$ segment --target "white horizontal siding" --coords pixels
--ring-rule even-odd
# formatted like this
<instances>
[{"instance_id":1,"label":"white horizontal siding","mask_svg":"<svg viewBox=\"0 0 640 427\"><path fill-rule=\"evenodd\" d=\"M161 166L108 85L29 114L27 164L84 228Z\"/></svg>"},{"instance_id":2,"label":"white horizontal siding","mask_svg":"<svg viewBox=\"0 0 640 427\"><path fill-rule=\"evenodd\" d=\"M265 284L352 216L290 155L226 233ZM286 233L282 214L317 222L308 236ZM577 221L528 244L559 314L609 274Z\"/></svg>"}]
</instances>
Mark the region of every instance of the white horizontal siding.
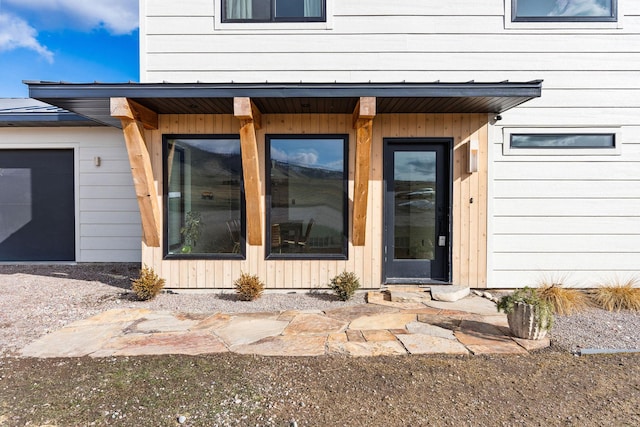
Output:
<instances>
[{"instance_id":1,"label":"white horizontal siding","mask_svg":"<svg viewBox=\"0 0 640 427\"><path fill-rule=\"evenodd\" d=\"M560 252L538 253L496 252L494 256L497 264L509 266L502 271L510 271L529 270L543 272L569 273L579 271L601 272L608 271L636 271L638 256L637 252L630 253L626 252L610 252L604 253L588 252ZM500 287L505 285L493 282L493 286Z\"/></svg>"},{"instance_id":2,"label":"white horizontal siding","mask_svg":"<svg viewBox=\"0 0 640 427\"><path fill-rule=\"evenodd\" d=\"M140 225L138 224L95 224L85 223L81 225L81 235L89 237L102 237L125 236L130 236L139 239L140 231ZM140 247L139 242L135 247Z\"/></svg>"},{"instance_id":3,"label":"white horizontal siding","mask_svg":"<svg viewBox=\"0 0 640 427\"><path fill-rule=\"evenodd\" d=\"M550 274L554 277L568 277L575 286L592 286L640 274L640 150L638 126L624 128L620 135L622 146L618 155L586 156L578 155L553 155L553 151L537 150L540 155L503 155L502 139L496 138L491 151L493 159L490 210L490 229L489 242L491 265L489 287L509 287L535 284ZM578 131L588 131L588 126Z\"/></svg>"},{"instance_id":4,"label":"white horizontal siding","mask_svg":"<svg viewBox=\"0 0 640 427\"><path fill-rule=\"evenodd\" d=\"M91 211L96 212L127 212L136 211L138 207L137 199L133 198L117 198L109 197L106 193L104 198L88 198L80 200L80 209L85 212Z\"/></svg>"},{"instance_id":5,"label":"white horizontal siding","mask_svg":"<svg viewBox=\"0 0 640 427\"><path fill-rule=\"evenodd\" d=\"M141 225L128 158L121 130L108 128L1 128L0 133L0 148L53 148L58 146L62 148L76 148L76 174L77 226L77 262L139 262L141 258ZM94 157L101 157L100 167L95 165Z\"/></svg>"},{"instance_id":6,"label":"white horizontal siding","mask_svg":"<svg viewBox=\"0 0 640 427\"><path fill-rule=\"evenodd\" d=\"M573 69L579 68L589 63L590 69L602 71L618 70L627 71L640 69L640 54L632 55L625 53L563 53L561 62L557 54L481 52L468 53L446 52L438 53L426 52L393 52L357 53L315 52L304 52L299 51L290 53L272 53L258 52L242 55L235 53L220 53L215 55L195 53L166 53L158 55L148 54L147 59L149 70L167 71L184 69L186 63L191 70L262 70L266 73L281 70L286 70L292 67L309 68L322 71L341 70L384 70L397 71L399 76L403 70L419 70L426 64L436 64L442 70L483 70L493 66L502 71L521 70L525 63L528 69L535 71L560 70L566 67ZM294 53L297 62L292 62Z\"/></svg>"},{"instance_id":7,"label":"white horizontal siding","mask_svg":"<svg viewBox=\"0 0 640 427\"><path fill-rule=\"evenodd\" d=\"M610 126L638 126L638 109L626 108L591 108L588 104L580 108L558 107L550 106L543 108L527 108L523 106L514 109L502 114L504 125L527 127L537 126L556 127L594 127L596 128ZM594 103L597 98L597 91L594 91Z\"/></svg>"},{"instance_id":8,"label":"white horizontal siding","mask_svg":"<svg viewBox=\"0 0 640 427\"><path fill-rule=\"evenodd\" d=\"M569 271L581 278L615 270L640 273L638 237L640 233L640 48L640 0L619 0L620 18L619 25L538 23L534 25L512 25L504 14L509 0L454 0L437 2L369 0L333 1L331 22L326 28L278 25L216 27L214 1L190 0L183 5L168 0L144 1L142 45L142 77L143 81L202 82L390 82L407 81L482 82L543 80L543 96L502 114L502 119L492 130L489 173L489 286L529 285L538 271ZM502 127L544 128L615 129L622 142L622 149L612 155L503 155Z\"/></svg>"},{"instance_id":9,"label":"white horizontal siding","mask_svg":"<svg viewBox=\"0 0 640 427\"><path fill-rule=\"evenodd\" d=\"M171 53L251 53L256 51L256 46L260 46L261 53L293 52L335 53L357 53L365 51L363 44L373 44L376 52L388 52L479 53L493 52L504 53L505 34L475 34L473 40L469 40L469 34L342 34L331 32L324 34L283 31L278 33L258 34L252 33L240 36L236 33L230 32L206 36L202 34L185 34L178 37L172 34L157 34L150 38L146 53L154 54ZM596 52L603 53L630 53L630 46L640 45L640 34L611 34L604 38L599 34L585 34L578 37L566 37L565 43L558 43L558 34L514 34L508 36L509 42L516 46L532 46L537 53L547 54L556 53Z\"/></svg>"},{"instance_id":10,"label":"white horizontal siding","mask_svg":"<svg viewBox=\"0 0 640 427\"><path fill-rule=\"evenodd\" d=\"M529 216L562 217L594 216L599 217L605 216L612 217L637 216L640 212L640 198L628 199L612 199L595 195L594 198L531 199L517 198L496 198L494 202L494 216ZM551 187L555 183L549 183Z\"/></svg>"},{"instance_id":11,"label":"white horizontal siding","mask_svg":"<svg viewBox=\"0 0 640 427\"><path fill-rule=\"evenodd\" d=\"M130 165L128 159L114 159L104 156L100 156L100 166L95 166L94 157L83 157L80 161L80 172L87 174L101 174L120 173L124 171L130 170Z\"/></svg>"},{"instance_id":12,"label":"white horizontal siding","mask_svg":"<svg viewBox=\"0 0 640 427\"><path fill-rule=\"evenodd\" d=\"M131 250L131 248L141 248L141 240L139 236L134 235L126 237L121 236L117 239L115 239L110 236L85 236L83 243L83 249L88 250L105 250L109 251L116 250Z\"/></svg>"},{"instance_id":13,"label":"white horizontal siding","mask_svg":"<svg viewBox=\"0 0 640 427\"><path fill-rule=\"evenodd\" d=\"M581 234L531 235L526 235L526 238L518 234L494 236L494 243L497 248L503 248L505 253L525 253L529 254L552 253L570 253L574 254L595 253L628 253L635 254L640 246L640 235L627 235L629 234L611 236L594 234L588 235Z\"/></svg>"},{"instance_id":14,"label":"white horizontal siding","mask_svg":"<svg viewBox=\"0 0 640 427\"><path fill-rule=\"evenodd\" d=\"M638 228L638 217L633 215L611 217L589 216L562 216L550 218L545 216L520 215L518 216L498 216L493 218L493 236L506 235L537 235L550 236L558 234L565 235L600 235L604 238L614 235L625 235ZM508 250L501 246L496 246L494 250L503 251Z\"/></svg>"},{"instance_id":15,"label":"white horizontal siding","mask_svg":"<svg viewBox=\"0 0 640 427\"><path fill-rule=\"evenodd\" d=\"M531 180L514 179L510 180L500 180L495 182L493 186L495 193L506 199L516 199L520 198L533 199L569 199L574 198L576 194L588 194L601 200L627 198L635 199L640 198L640 180L624 180L614 181L592 180L587 183L581 180Z\"/></svg>"},{"instance_id":16,"label":"white horizontal siding","mask_svg":"<svg viewBox=\"0 0 640 427\"><path fill-rule=\"evenodd\" d=\"M93 250L87 249L83 251L83 262L139 262L141 255L141 248L139 247L136 249L130 249L104 250L106 249Z\"/></svg>"},{"instance_id":17,"label":"white horizontal siding","mask_svg":"<svg viewBox=\"0 0 640 427\"><path fill-rule=\"evenodd\" d=\"M85 174L83 178L83 184L90 186L98 186L105 183L116 186L122 186L133 185L132 175L130 171L123 171L101 175L103 174L96 173L88 174L90 173Z\"/></svg>"},{"instance_id":18,"label":"white horizontal siding","mask_svg":"<svg viewBox=\"0 0 640 427\"><path fill-rule=\"evenodd\" d=\"M107 196L116 199L131 199L135 200L135 193L133 185L125 186L117 186L106 183L102 186L98 185L82 185L80 188L80 199L102 199Z\"/></svg>"},{"instance_id":19,"label":"white horizontal siding","mask_svg":"<svg viewBox=\"0 0 640 427\"><path fill-rule=\"evenodd\" d=\"M81 223L90 225L101 226L107 224L115 224L119 225L124 224L129 225L140 224L140 214L138 209L134 210L128 211L85 211L81 213ZM138 232L141 237L141 228L139 228Z\"/></svg>"},{"instance_id":20,"label":"white horizontal siding","mask_svg":"<svg viewBox=\"0 0 640 427\"><path fill-rule=\"evenodd\" d=\"M543 179L552 181L565 179L572 180L640 180L640 169L637 162L624 160L619 158L614 161L606 161L608 157L615 158L614 156L604 156L598 161L585 160L581 162L574 159L565 162L555 161L544 162L520 161L515 159L509 162L503 162L495 167L495 180L522 179L532 180ZM583 191L590 191L586 184Z\"/></svg>"},{"instance_id":21,"label":"white horizontal siding","mask_svg":"<svg viewBox=\"0 0 640 427\"><path fill-rule=\"evenodd\" d=\"M141 2L142 6L141 11L148 16L213 16L214 12L214 0L182 0L178 1L172 0L146 0Z\"/></svg>"},{"instance_id":22,"label":"white horizontal siding","mask_svg":"<svg viewBox=\"0 0 640 427\"><path fill-rule=\"evenodd\" d=\"M612 270L602 270L592 271L584 270L567 272L536 270L528 270L498 271L494 273L495 283L501 283L500 287L506 288L527 286L536 286L545 283L562 283L566 286L583 288L594 287L615 283L624 283L625 279L637 277L637 270L626 270L614 269Z\"/></svg>"}]
</instances>

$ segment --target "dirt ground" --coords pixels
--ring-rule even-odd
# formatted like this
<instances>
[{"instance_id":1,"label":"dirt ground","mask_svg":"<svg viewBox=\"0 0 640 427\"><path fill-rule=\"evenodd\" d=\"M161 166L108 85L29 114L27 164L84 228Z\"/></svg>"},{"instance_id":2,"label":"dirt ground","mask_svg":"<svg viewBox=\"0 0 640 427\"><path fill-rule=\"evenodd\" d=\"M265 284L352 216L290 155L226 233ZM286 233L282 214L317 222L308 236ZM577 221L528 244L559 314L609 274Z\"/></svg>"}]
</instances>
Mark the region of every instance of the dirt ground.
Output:
<instances>
[{"instance_id":1,"label":"dirt ground","mask_svg":"<svg viewBox=\"0 0 640 427\"><path fill-rule=\"evenodd\" d=\"M226 354L196 357L168 356L126 358L36 359L0 358L0 426L78 426L97 425L174 426L439 426L602 426L640 426L640 354L625 354L576 357L565 352L547 350L527 356L456 357L432 356L357 358L342 357L274 358Z\"/></svg>"}]
</instances>

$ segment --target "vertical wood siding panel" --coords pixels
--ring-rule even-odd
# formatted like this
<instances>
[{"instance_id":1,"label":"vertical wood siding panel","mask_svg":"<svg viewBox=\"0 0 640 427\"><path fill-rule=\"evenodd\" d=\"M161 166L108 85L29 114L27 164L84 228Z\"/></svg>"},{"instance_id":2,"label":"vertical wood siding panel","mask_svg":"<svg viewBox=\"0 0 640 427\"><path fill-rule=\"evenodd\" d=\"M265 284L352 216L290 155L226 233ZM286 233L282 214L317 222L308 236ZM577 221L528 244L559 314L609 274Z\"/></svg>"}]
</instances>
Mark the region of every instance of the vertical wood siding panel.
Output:
<instances>
[{"instance_id":1,"label":"vertical wood siding panel","mask_svg":"<svg viewBox=\"0 0 640 427\"><path fill-rule=\"evenodd\" d=\"M383 173L382 143L384 137L455 137L456 147L454 158L454 203L453 215L454 239L452 246L454 257L454 282L463 277L472 284L483 280L482 250L483 246L482 211L487 205L481 201L483 192L481 175L470 178L466 176L466 142L472 134L477 136L486 151L486 127L482 128L482 116L454 115L410 115L378 115L374 121L370 178L370 198L368 205L367 237L365 246L354 248L349 242L349 257L347 261L326 260L264 260L264 246L247 246L245 261L227 260L162 260L162 253L145 248L151 263L161 269L162 275L168 279L171 287L194 288L229 288L242 271L258 275L269 288L325 288L332 277L344 270L353 271L360 277L363 287L379 287L382 279L382 246L384 230L383 213ZM349 135L349 211L351 210L353 191L354 132L352 128L350 115L264 115L262 129L258 131L258 139L262 177L265 173L265 153L264 138L266 134L291 133L332 133ZM160 175L163 164L161 157L155 157L156 150L160 155L161 146L159 142L163 133L237 133L239 123L230 115L161 115L161 130L153 132L154 166ZM462 199L477 192L477 211L462 213ZM469 267L469 260L477 256L477 265ZM349 234L352 225L349 220ZM263 183L262 192L266 190Z\"/></svg>"},{"instance_id":2,"label":"vertical wood siding panel","mask_svg":"<svg viewBox=\"0 0 640 427\"><path fill-rule=\"evenodd\" d=\"M478 214L479 192L479 172L468 173L469 193L463 201L468 206L469 224L469 237L467 262L468 268L468 277L467 284L472 287L477 286L478 276L478 261L477 257L478 237ZM472 128L471 122L475 120L475 116L469 115L463 117L463 124L462 141L465 147L465 158L464 165L467 170L469 159L469 154L468 145L472 139L477 139ZM478 170L482 169L482 160L478 159Z\"/></svg>"},{"instance_id":3,"label":"vertical wood siding panel","mask_svg":"<svg viewBox=\"0 0 640 427\"><path fill-rule=\"evenodd\" d=\"M487 288L487 234L488 220L487 216L488 202L488 152L489 148L487 116L478 114L476 117L476 125L478 137L480 145L480 164L478 174L478 241L476 254L478 262L477 287Z\"/></svg>"}]
</instances>

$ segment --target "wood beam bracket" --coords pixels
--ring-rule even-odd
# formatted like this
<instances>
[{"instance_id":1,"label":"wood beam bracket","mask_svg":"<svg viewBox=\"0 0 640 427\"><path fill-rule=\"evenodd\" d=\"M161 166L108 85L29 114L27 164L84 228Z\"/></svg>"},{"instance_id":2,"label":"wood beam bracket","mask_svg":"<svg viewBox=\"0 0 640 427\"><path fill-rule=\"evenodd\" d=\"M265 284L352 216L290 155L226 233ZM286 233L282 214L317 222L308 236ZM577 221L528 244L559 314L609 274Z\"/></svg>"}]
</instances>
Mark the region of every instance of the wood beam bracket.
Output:
<instances>
[{"instance_id":1,"label":"wood beam bracket","mask_svg":"<svg viewBox=\"0 0 640 427\"><path fill-rule=\"evenodd\" d=\"M352 238L354 246L364 246L366 238L366 227L368 196L369 179L371 164L371 151L373 131L373 120L376 114L376 97L361 97L357 104L352 116L353 120L353 127L356 131L356 146L355 169L354 195L353 212L353 236Z\"/></svg>"},{"instance_id":2,"label":"wood beam bracket","mask_svg":"<svg viewBox=\"0 0 640 427\"><path fill-rule=\"evenodd\" d=\"M259 155L257 143L256 130L261 128L262 120L262 114L249 97L236 97L234 100L234 115L240 122L240 138L246 205L247 231L247 240L250 245L262 245L262 234L261 221L263 214L261 207L261 188Z\"/></svg>"},{"instance_id":3,"label":"wood beam bracket","mask_svg":"<svg viewBox=\"0 0 640 427\"><path fill-rule=\"evenodd\" d=\"M157 114L151 110L125 98L111 98L111 115L121 120L124 137L129 159L136 195L140 211L144 244L150 247L160 247L161 225L161 218L158 200L158 195L155 184L150 156L145 139L144 127L157 129Z\"/></svg>"},{"instance_id":4,"label":"wood beam bracket","mask_svg":"<svg viewBox=\"0 0 640 427\"><path fill-rule=\"evenodd\" d=\"M124 98L111 98L110 108L111 116L121 119L125 119L137 121L143 125L145 129L153 130L158 129L158 116L156 112L134 101Z\"/></svg>"},{"instance_id":5,"label":"wood beam bracket","mask_svg":"<svg viewBox=\"0 0 640 427\"><path fill-rule=\"evenodd\" d=\"M242 121L253 121L255 129L261 129L262 125L262 113L253 102L250 98L246 97L235 97L234 100L234 116L238 119Z\"/></svg>"}]
</instances>

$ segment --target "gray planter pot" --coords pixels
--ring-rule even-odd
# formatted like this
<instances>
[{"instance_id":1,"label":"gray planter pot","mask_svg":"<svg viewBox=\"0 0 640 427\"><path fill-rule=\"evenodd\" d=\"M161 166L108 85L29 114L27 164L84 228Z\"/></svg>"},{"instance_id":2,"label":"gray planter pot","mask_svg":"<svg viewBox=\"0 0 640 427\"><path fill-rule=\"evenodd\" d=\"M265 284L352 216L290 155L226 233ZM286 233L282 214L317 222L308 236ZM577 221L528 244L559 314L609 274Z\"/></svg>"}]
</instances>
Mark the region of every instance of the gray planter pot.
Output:
<instances>
[{"instance_id":1,"label":"gray planter pot","mask_svg":"<svg viewBox=\"0 0 640 427\"><path fill-rule=\"evenodd\" d=\"M520 302L516 302L514 305L514 310L506 315L510 329L513 335L519 338L531 340L536 340L544 338L547 333L547 328L540 326L539 316L536 306Z\"/></svg>"}]
</instances>

